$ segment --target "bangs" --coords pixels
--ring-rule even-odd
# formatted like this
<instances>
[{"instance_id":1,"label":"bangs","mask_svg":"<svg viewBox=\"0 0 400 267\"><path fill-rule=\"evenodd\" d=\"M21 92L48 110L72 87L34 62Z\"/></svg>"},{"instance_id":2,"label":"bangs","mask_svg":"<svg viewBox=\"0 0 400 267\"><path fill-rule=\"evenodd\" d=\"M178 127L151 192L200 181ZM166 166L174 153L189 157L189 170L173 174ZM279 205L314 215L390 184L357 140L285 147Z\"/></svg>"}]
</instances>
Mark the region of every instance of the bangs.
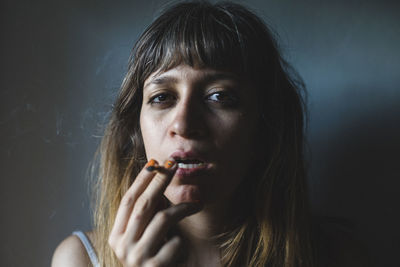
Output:
<instances>
[{"instance_id":1,"label":"bangs","mask_svg":"<svg viewBox=\"0 0 400 267\"><path fill-rule=\"evenodd\" d=\"M234 4L230 4L229 10L223 4L217 5L212 5L208 3L201 2L183 4L169 9L155 21L143 34L136 45L134 63L142 85L145 79L155 72L163 72L182 64L197 68L210 68L218 70L227 71L246 76L254 72L257 66L257 56L252 54L252 51L260 51L255 45L261 43L256 34L261 29L254 29L250 25L262 25L262 23L248 23L249 19L254 21L254 17L251 13L234 16ZM247 22L236 19L240 16L247 17ZM242 13L243 9L236 11Z\"/></svg>"}]
</instances>

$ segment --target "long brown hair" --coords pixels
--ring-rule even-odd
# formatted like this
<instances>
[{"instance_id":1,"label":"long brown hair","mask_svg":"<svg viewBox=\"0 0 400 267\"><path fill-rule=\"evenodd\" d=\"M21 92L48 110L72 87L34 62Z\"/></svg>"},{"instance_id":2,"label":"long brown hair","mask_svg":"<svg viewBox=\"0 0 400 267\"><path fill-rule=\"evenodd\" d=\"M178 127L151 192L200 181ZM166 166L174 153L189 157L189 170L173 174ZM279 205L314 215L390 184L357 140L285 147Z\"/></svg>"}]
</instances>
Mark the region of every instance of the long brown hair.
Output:
<instances>
[{"instance_id":1,"label":"long brown hair","mask_svg":"<svg viewBox=\"0 0 400 267\"><path fill-rule=\"evenodd\" d=\"M232 72L249 81L258 88L258 92L261 110L259 118L259 160L252 181L243 184L241 192L246 212L235 225L217 237L220 242L221 259L224 266L282 266L286 267L303 266L312 267L314 264L310 233L309 213L304 158L304 104L302 99L303 83L290 66L281 56L273 34L260 18L243 6L228 2L213 4L203 1L179 3L166 10L145 30L134 47L126 76L123 82L100 147L100 164L95 191L96 203L95 216L96 246L102 266L120 266L107 242L121 199L146 161L139 123L139 117L142 100L142 92L144 81L155 71L164 71L182 64L200 68L205 67Z\"/></svg>"}]
</instances>

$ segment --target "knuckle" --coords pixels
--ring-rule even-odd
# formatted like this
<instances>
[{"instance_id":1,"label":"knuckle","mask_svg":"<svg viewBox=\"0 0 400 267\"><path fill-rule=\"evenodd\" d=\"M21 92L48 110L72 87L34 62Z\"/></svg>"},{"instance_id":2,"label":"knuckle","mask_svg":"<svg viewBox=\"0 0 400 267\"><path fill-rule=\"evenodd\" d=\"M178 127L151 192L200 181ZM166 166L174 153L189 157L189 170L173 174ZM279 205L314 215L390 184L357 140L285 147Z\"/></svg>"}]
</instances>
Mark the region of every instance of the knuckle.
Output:
<instances>
[{"instance_id":1,"label":"knuckle","mask_svg":"<svg viewBox=\"0 0 400 267\"><path fill-rule=\"evenodd\" d=\"M131 256L135 256L135 258L139 259L143 257L144 256L146 251L144 246L139 244L138 244L135 246L134 253L131 254Z\"/></svg>"},{"instance_id":2,"label":"knuckle","mask_svg":"<svg viewBox=\"0 0 400 267\"><path fill-rule=\"evenodd\" d=\"M125 260L128 266L142 266L143 260L143 252L140 251L143 251L139 248L135 248L132 252L128 254Z\"/></svg>"},{"instance_id":3,"label":"knuckle","mask_svg":"<svg viewBox=\"0 0 400 267\"><path fill-rule=\"evenodd\" d=\"M147 211L151 208L152 204L152 200L149 198L144 196L138 199L134 209L135 210L139 213L143 213Z\"/></svg>"},{"instance_id":4,"label":"knuckle","mask_svg":"<svg viewBox=\"0 0 400 267\"><path fill-rule=\"evenodd\" d=\"M170 214L165 211L159 211L155 216L156 219L162 223L166 223L170 220L171 216Z\"/></svg>"},{"instance_id":5,"label":"knuckle","mask_svg":"<svg viewBox=\"0 0 400 267\"><path fill-rule=\"evenodd\" d=\"M134 204L134 196L130 194L125 194L121 200L121 205L126 206L130 206Z\"/></svg>"},{"instance_id":6,"label":"knuckle","mask_svg":"<svg viewBox=\"0 0 400 267\"><path fill-rule=\"evenodd\" d=\"M164 174L158 173L153 179L153 181L157 183L158 185L162 185L166 183L167 179L166 180L166 175Z\"/></svg>"},{"instance_id":7,"label":"knuckle","mask_svg":"<svg viewBox=\"0 0 400 267\"><path fill-rule=\"evenodd\" d=\"M144 212L142 211L138 212L137 210L136 212L134 212L131 216L134 221L140 221L144 216Z\"/></svg>"},{"instance_id":8,"label":"knuckle","mask_svg":"<svg viewBox=\"0 0 400 267\"><path fill-rule=\"evenodd\" d=\"M183 244L182 238L178 236L175 236L173 242L174 240L174 242L176 246L177 248L178 246L178 248L182 246Z\"/></svg>"},{"instance_id":9,"label":"knuckle","mask_svg":"<svg viewBox=\"0 0 400 267\"><path fill-rule=\"evenodd\" d=\"M121 260L121 261L125 261L127 255L127 251L125 247L121 246L117 246L114 250L114 252L117 258Z\"/></svg>"}]
</instances>

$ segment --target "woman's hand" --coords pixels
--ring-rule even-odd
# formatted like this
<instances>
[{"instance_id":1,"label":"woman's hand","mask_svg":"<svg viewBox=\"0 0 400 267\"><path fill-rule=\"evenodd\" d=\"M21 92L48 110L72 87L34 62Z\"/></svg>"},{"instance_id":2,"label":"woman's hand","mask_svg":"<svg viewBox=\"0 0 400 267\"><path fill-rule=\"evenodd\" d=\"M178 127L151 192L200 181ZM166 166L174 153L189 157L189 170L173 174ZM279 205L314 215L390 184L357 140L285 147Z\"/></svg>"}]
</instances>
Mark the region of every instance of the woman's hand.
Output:
<instances>
[{"instance_id":1,"label":"woman's hand","mask_svg":"<svg viewBox=\"0 0 400 267\"><path fill-rule=\"evenodd\" d=\"M175 266L178 259L178 250L182 241L179 236L175 236L165 242L167 233L171 226L176 225L181 219L198 211L200 207L194 203L183 203L175 205L163 210L157 210L162 199L165 190L172 178L176 170L176 164L172 161L166 161L163 168L154 160L150 160L144 168L139 174L131 186L122 198L108 242L111 247L120 261L125 266Z\"/></svg>"}]
</instances>

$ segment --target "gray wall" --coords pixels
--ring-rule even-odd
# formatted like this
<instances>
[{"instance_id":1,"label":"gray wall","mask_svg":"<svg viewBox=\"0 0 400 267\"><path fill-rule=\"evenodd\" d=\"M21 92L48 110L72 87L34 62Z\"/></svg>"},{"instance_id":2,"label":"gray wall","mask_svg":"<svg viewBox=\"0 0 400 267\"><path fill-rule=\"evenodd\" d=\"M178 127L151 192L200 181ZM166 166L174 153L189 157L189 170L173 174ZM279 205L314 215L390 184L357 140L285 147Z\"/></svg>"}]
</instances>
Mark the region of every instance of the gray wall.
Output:
<instances>
[{"instance_id":1,"label":"gray wall","mask_svg":"<svg viewBox=\"0 0 400 267\"><path fill-rule=\"evenodd\" d=\"M0 188L1 212L0 227L2 236L0 266L49 266L52 253L58 243L75 229L90 230L90 216L87 189L86 172L101 135L101 130L124 73L131 46L145 26L151 22L162 1L148 1L144 4L133 1L113 3L109 1L2 1L0 11L1 28L0 131L0 165L2 174ZM310 123L308 132L311 154L310 177L314 210L320 214L347 218L356 225L356 231L369 249L374 266L395 266L400 245L399 180L400 116L400 52L400 29L399 4L388 1L254 1L245 2L264 17L279 33L286 56L298 70L308 86L309 94Z\"/></svg>"}]
</instances>

